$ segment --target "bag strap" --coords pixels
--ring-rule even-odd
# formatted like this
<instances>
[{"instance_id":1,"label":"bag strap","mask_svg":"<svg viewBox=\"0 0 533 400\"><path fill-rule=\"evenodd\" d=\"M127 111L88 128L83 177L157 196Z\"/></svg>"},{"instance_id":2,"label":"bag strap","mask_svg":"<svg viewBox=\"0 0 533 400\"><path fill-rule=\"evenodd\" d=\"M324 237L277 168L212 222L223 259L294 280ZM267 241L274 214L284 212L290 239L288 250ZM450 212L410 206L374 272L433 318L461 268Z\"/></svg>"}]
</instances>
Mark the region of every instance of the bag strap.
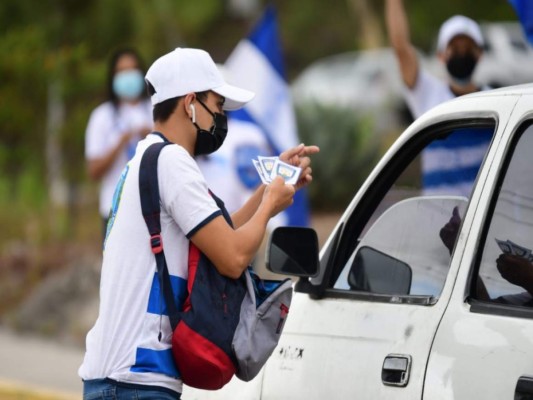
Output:
<instances>
[{"instance_id":1,"label":"bag strap","mask_svg":"<svg viewBox=\"0 0 533 400\"><path fill-rule=\"evenodd\" d=\"M174 331L179 321L178 310L172 291L170 277L164 253L163 243L161 235L160 210L160 201L158 179L158 158L161 151L165 146L172 143L166 140L163 142L155 143L148 147L142 157L140 165L139 176L139 188L142 212L150 235L150 245L156 259L157 269L159 281L167 308L172 329Z\"/></svg>"}]
</instances>

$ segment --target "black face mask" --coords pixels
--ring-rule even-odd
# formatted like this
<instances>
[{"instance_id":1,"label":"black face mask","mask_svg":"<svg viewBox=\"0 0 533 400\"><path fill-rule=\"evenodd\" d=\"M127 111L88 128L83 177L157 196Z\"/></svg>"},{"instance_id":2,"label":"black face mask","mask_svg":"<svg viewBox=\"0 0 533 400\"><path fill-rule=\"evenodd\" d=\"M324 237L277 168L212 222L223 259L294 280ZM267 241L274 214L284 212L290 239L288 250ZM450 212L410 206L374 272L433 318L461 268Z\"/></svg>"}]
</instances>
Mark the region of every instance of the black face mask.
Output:
<instances>
[{"instance_id":1,"label":"black face mask","mask_svg":"<svg viewBox=\"0 0 533 400\"><path fill-rule=\"evenodd\" d=\"M221 147L226 137L228 129L227 124L227 118L224 114L218 113L214 113L202 102L199 100L197 101L213 116L214 122L209 131L202 129L194 122L193 122L197 129L197 136L194 153L194 156L211 154Z\"/></svg>"},{"instance_id":2,"label":"black face mask","mask_svg":"<svg viewBox=\"0 0 533 400\"><path fill-rule=\"evenodd\" d=\"M447 69L450 75L456 80L460 82L466 83L470 81L471 76L477 64L477 60L475 56L469 53L462 55L455 55L450 58L447 62Z\"/></svg>"}]
</instances>

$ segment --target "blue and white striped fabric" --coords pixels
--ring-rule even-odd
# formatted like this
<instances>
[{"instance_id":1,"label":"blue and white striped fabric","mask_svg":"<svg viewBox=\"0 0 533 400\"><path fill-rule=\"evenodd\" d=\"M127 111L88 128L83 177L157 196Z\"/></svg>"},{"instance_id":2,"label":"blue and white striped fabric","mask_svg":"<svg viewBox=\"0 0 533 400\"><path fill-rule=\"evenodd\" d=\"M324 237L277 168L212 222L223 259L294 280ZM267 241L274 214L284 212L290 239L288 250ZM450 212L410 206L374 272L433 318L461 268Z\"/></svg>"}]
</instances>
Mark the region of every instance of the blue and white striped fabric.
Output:
<instances>
[{"instance_id":1,"label":"blue and white striped fabric","mask_svg":"<svg viewBox=\"0 0 533 400\"><path fill-rule=\"evenodd\" d=\"M434 141L425 148L422 153L422 187L424 195L456 195L469 197L479 169L491 140L493 132L493 128L462 128L455 130L445 138ZM452 92L447 81L439 79L421 68L418 73L417 81L413 88L406 88L405 98L410 110L416 119L429 110L444 102L454 99L456 95Z\"/></svg>"},{"instance_id":2,"label":"blue and white striped fabric","mask_svg":"<svg viewBox=\"0 0 533 400\"><path fill-rule=\"evenodd\" d=\"M517 15L520 21L524 32L530 44L533 44L533 2L530 0L508 0L514 8Z\"/></svg>"},{"instance_id":3,"label":"blue and white striped fabric","mask_svg":"<svg viewBox=\"0 0 533 400\"><path fill-rule=\"evenodd\" d=\"M490 128L465 128L456 130L445 139L432 142L422 153L423 186L424 194L429 195L457 195L469 197L480 167L489 146L494 130Z\"/></svg>"},{"instance_id":4,"label":"blue and white striped fabric","mask_svg":"<svg viewBox=\"0 0 533 400\"><path fill-rule=\"evenodd\" d=\"M229 114L230 119L254 124L261 130L270 146L274 155L299 144L294 112L288 86L286 81L275 10L269 5L259 22L248 38L241 40L229 57L224 65L231 77L231 83L250 90L256 93L256 97L245 108ZM307 226L309 222L307 201L305 191L301 190L296 193L293 205L284 212L284 218L277 222L281 225Z\"/></svg>"}]
</instances>

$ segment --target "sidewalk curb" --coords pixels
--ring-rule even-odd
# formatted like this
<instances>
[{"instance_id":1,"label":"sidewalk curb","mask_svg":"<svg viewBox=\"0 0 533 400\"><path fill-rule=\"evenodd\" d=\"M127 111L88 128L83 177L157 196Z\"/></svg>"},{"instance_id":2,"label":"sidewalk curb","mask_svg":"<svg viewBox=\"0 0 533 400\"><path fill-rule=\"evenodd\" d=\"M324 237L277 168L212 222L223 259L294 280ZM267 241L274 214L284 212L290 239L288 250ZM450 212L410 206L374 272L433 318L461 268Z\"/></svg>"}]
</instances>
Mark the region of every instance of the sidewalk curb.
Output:
<instances>
[{"instance_id":1,"label":"sidewalk curb","mask_svg":"<svg viewBox=\"0 0 533 400\"><path fill-rule=\"evenodd\" d=\"M55 389L46 388L35 385L28 385L27 383L10 380L0 379L0 399L6 399L37 400L79 400L81 396L81 393L77 393L54 390Z\"/></svg>"}]
</instances>

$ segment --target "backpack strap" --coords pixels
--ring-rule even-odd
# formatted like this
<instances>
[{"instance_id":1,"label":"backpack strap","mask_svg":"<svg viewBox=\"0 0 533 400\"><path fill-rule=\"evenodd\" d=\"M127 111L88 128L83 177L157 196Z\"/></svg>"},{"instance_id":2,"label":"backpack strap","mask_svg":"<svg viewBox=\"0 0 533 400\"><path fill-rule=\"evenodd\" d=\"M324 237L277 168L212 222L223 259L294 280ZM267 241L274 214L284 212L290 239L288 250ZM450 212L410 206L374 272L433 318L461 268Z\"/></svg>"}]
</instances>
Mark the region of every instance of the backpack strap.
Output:
<instances>
[{"instance_id":1,"label":"backpack strap","mask_svg":"<svg viewBox=\"0 0 533 400\"><path fill-rule=\"evenodd\" d=\"M142 157L139 172L139 188L142 212L150 235L150 245L156 259L157 269L159 281L167 308L172 329L174 331L179 321L178 308L172 292L170 277L164 253L163 243L161 235L160 210L160 201L158 179L158 158L161 151L165 146L171 144L171 142L166 141L153 144L147 148Z\"/></svg>"}]
</instances>

